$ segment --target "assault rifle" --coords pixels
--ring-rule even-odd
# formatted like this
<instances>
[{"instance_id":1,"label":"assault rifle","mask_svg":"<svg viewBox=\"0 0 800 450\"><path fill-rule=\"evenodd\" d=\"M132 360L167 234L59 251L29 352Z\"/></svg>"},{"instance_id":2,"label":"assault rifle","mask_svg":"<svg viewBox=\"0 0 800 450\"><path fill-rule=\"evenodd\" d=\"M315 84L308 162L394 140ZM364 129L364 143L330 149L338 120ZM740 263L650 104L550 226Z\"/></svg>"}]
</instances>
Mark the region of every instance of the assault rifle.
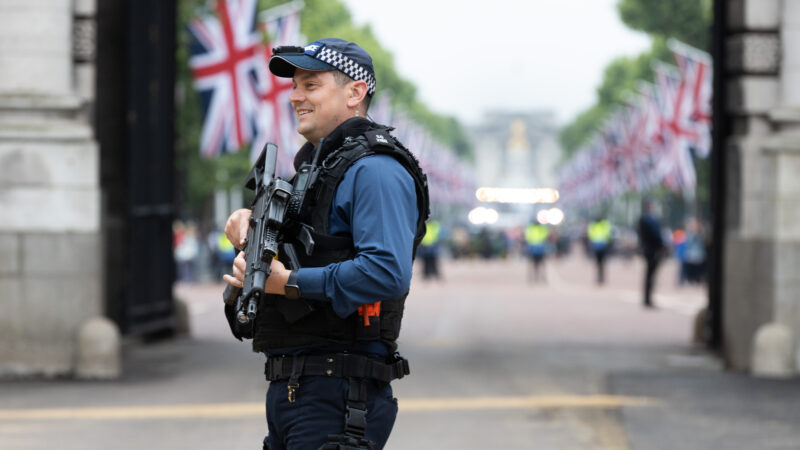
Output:
<instances>
[{"instance_id":1,"label":"assault rifle","mask_svg":"<svg viewBox=\"0 0 800 450\"><path fill-rule=\"evenodd\" d=\"M312 166L298 172L301 176L295 177L295 186L275 176L278 147L272 143L267 143L246 179L245 187L256 192L251 207L252 213L244 247L246 263L243 287L239 288L229 284L224 291L225 313L234 336L238 339L253 337L259 301L265 296L265 284L271 272L270 265L280 249L288 258L290 271L300 267L293 245L289 243L282 243L290 219L286 216L298 214L303 202L305 191L309 184L309 175L316 175L316 158ZM310 313L314 309L303 299L290 300L276 295L275 306L290 324ZM314 243L307 226L293 224L291 228L299 235L298 240L303 243L307 254L312 252Z\"/></svg>"}]
</instances>

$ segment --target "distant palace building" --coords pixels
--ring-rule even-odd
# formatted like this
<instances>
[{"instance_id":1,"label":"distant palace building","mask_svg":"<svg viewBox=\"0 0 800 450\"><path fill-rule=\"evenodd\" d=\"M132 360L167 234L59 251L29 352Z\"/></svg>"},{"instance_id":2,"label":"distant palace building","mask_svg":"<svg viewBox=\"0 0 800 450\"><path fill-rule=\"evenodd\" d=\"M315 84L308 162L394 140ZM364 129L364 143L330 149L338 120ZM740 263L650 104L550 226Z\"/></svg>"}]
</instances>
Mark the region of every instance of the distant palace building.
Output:
<instances>
[{"instance_id":1,"label":"distant palace building","mask_svg":"<svg viewBox=\"0 0 800 450\"><path fill-rule=\"evenodd\" d=\"M557 140L558 129L553 111L535 110L525 112L497 111L490 111L485 114L481 123L469 129L475 152L477 182L479 186L510 188L555 188L557 181L556 167L562 152ZM500 206L494 205L502 211L498 226L520 226L530 218L534 211L534 207L530 205Z\"/></svg>"}]
</instances>

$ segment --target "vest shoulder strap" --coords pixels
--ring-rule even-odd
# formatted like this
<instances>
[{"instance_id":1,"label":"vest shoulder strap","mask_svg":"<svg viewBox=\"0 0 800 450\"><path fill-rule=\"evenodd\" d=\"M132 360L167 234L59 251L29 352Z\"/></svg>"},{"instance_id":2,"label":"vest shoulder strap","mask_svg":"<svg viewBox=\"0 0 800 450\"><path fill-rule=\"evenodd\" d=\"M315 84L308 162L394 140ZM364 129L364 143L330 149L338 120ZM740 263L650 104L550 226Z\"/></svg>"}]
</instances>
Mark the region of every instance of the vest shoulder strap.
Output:
<instances>
[{"instance_id":1,"label":"vest shoulder strap","mask_svg":"<svg viewBox=\"0 0 800 450\"><path fill-rule=\"evenodd\" d=\"M379 154L385 154L393 157L408 171L414 181L417 195L417 203L419 212L415 237L414 248L418 246L425 234L425 223L430 214L429 196L427 178L422 170L416 157L393 136L389 135L389 128L378 128L367 132L357 137L348 139L340 148L329 155L322 163L323 170L319 178L315 202L317 206L312 213L312 225L320 232L326 232L328 228L328 219L332 203L336 190L346 171L357 161L364 157Z\"/></svg>"}]
</instances>

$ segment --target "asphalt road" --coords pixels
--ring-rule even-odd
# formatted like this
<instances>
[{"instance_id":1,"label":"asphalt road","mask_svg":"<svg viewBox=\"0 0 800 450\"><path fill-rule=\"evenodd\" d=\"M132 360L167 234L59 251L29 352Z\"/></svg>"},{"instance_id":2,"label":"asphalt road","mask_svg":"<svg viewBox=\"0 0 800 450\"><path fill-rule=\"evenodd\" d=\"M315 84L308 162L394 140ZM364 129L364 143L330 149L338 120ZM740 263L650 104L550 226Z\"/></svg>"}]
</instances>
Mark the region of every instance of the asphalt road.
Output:
<instances>
[{"instance_id":1,"label":"asphalt road","mask_svg":"<svg viewBox=\"0 0 800 450\"><path fill-rule=\"evenodd\" d=\"M525 260L444 262L442 280L426 281L415 273L399 346L411 363L412 375L392 383L401 409L387 449L800 449L800 382L796 380L762 380L724 371L714 357L691 343L693 316L705 304L703 286L678 287L675 263L667 263L658 274L655 310L639 306L642 266L640 260L610 260L605 286L595 285L592 265L579 254L565 260L547 262L547 282L528 283ZM230 337L220 311L221 284L178 284L175 295L187 301L192 323L191 336L153 343L127 341L124 348L125 376L113 382L61 380L7 380L0 382L0 449L256 449L265 432L263 358Z\"/></svg>"}]
</instances>

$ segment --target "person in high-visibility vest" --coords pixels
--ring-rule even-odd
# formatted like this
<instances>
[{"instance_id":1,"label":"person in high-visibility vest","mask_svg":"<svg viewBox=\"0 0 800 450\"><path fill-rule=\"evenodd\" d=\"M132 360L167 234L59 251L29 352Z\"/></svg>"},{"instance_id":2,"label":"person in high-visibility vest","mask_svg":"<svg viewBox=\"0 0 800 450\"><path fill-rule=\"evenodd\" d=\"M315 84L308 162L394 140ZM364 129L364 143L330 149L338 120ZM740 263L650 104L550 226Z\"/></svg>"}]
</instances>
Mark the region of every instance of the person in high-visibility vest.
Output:
<instances>
[{"instance_id":1,"label":"person in high-visibility vest","mask_svg":"<svg viewBox=\"0 0 800 450\"><path fill-rule=\"evenodd\" d=\"M610 222L606 219L599 217L597 219L589 223L587 227L587 236L589 240L592 252L594 253L597 269L597 284L603 284L605 280L604 271L605 258L610 250L613 230Z\"/></svg>"},{"instance_id":2,"label":"person in high-visibility vest","mask_svg":"<svg viewBox=\"0 0 800 450\"><path fill-rule=\"evenodd\" d=\"M228 239L224 233L217 231L212 235L215 237L211 243L213 247L214 272L220 277L227 273L235 258L236 254L236 250L233 244Z\"/></svg>"},{"instance_id":3,"label":"person in high-visibility vest","mask_svg":"<svg viewBox=\"0 0 800 450\"><path fill-rule=\"evenodd\" d=\"M545 225L535 222L528 225L525 230L526 252L531 263L528 272L528 281L539 280L540 278L544 281L547 281L542 268L547 251L547 241L549 234L549 229Z\"/></svg>"},{"instance_id":4,"label":"person in high-visibility vest","mask_svg":"<svg viewBox=\"0 0 800 450\"><path fill-rule=\"evenodd\" d=\"M440 279L441 275L439 271L438 262L440 250L441 228L441 224L436 220L430 220L426 225L426 233L422 240L418 249L418 254L423 262L423 279L435 278Z\"/></svg>"}]
</instances>

